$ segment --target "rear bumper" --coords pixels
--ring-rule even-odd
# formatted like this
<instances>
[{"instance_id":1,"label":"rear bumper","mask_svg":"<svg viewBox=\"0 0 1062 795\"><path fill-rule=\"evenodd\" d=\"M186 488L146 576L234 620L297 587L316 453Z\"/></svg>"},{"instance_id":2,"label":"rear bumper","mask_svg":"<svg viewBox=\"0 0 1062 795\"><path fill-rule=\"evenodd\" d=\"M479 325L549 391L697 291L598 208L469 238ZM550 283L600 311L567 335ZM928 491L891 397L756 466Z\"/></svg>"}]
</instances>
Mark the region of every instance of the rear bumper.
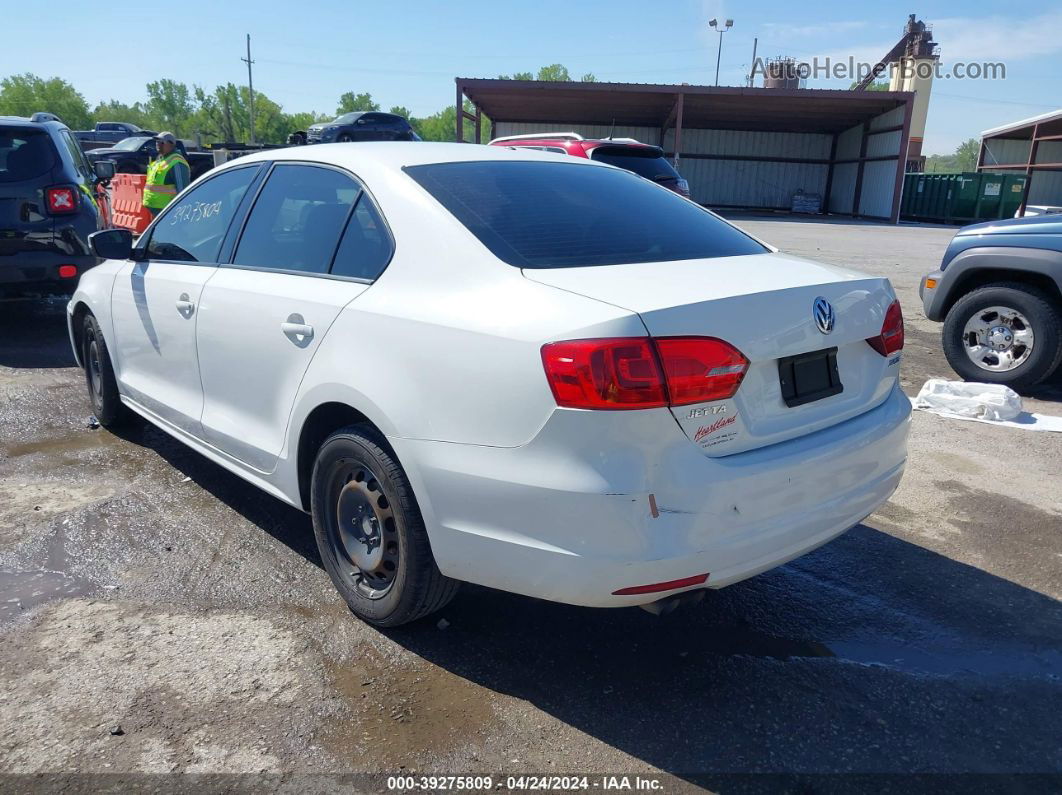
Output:
<instances>
[{"instance_id":1,"label":"rear bumper","mask_svg":"<svg viewBox=\"0 0 1062 795\"><path fill-rule=\"evenodd\" d=\"M29 251L0 257L0 293L38 292L73 293L81 274L98 263L96 257L67 255L50 251ZM74 265L77 269L77 276L65 279L58 274L60 265Z\"/></svg>"},{"instance_id":2,"label":"rear bumper","mask_svg":"<svg viewBox=\"0 0 1062 795\"><path fill-rule=\"evenodd\" d=\"M588 606L621 606L648 603L680 591L615 596L617 590L710 573L706 587L720 588L777 566L823 544L861 521L887 500L898 484L905 466L910 403L897 386L880 406L858 417L801 438L731 456L708 458L682 435L667 410L631 412L556 411L533 441L519 448L494 448L393 438L391 442L414 482L439 568L450 577L555 601Z\"/></svg>"}]
</instances>

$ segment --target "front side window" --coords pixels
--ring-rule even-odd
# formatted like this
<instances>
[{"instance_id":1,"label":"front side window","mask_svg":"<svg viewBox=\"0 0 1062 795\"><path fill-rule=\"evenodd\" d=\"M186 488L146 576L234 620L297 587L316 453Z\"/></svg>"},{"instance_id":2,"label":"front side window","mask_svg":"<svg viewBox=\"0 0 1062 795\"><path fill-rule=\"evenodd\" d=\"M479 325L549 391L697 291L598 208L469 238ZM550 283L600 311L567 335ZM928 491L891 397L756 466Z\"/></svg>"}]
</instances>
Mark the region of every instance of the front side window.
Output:
<instances>
[{"instance_id":1,"label":"front side window","mask_svg":"<svg viewBox=\"0 0 1062 795\"><path fill-rule=\"evenodd\" d=\"M83 178L91 179L93 173L80 146L68 130L62 130L61 136L69 152L75 168Z\"/></svg>"},{"instance_id":2,"label":"front side window","mask_svg":"<svg viewBox=\"0 0 1062 795\"><path fill-rule=\"evenodd\" d=\"M569 162L509 161L470 161L405 167L405 171L447 209L499 259L520 268L561 268L709 258L767 253L768 249L744 233L695 204L640 177L624 171L573 161Z\"/></svg>"},{"instance_id":3,"label":"front side window","mask_svg":"<svg viewBox=\"0 0 1062 795\"><path fill-rule=\"evenodd\" d=\"M233 263L242 266L311 273L327 273L342 231L359 192L358 184L347 175L331 168L287 163L278 164L268 178L254 204L237 247Z\"/></svg>"},{"instance_id":4,"label":"front side window","mask_svg":"<svg viewBox=\"0 0 1062 795\"><path fill-rule=\"evenodd\" d=\"M151 236L146 248L146 257L150 259L202 263L216 263L222 243L231 221L248 188L259 170L257 165L226 170L195 187L170 204L152 228Z\"/></svg>"}]
</instances>

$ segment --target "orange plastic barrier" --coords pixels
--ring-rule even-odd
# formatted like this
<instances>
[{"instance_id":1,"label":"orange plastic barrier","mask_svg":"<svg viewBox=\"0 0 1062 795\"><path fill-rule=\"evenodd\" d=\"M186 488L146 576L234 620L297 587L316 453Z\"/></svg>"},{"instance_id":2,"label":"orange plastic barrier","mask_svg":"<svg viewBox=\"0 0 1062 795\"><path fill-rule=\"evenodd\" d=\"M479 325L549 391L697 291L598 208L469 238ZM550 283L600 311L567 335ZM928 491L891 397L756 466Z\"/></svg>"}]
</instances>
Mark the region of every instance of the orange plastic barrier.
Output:
<instances>
[{"instance_id":1,"label":"orange plastic barrier","mask_svg":"<svg viewBox=\"0 0 1062 795\"><path fill-rule=\"evenodd\" d=\"M150 211L142 205L142 196L146 178L144 174L115 174L110 183L112 224L117 227L127 228L136 234L144 231L152 219Z\"/></svg>"}]
</instances>

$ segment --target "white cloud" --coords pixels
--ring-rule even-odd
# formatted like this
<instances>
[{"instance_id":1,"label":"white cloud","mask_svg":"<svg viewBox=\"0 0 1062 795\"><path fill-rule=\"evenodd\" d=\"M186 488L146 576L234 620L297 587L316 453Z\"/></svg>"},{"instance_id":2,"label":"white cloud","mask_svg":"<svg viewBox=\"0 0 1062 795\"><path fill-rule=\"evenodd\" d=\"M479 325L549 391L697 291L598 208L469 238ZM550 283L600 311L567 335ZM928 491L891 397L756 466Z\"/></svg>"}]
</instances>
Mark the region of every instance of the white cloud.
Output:
<instances>
[{"instance_id":1,"label":"white cloud","mask_svg":"<svg viewBox=\"0 0 1062 795\"><path fill-rule=\"evenodd\" d=\"M1013 61L1062 53L1062 11L1050 11L1039 16L1023 19L1017 16L1010 18L998 16L978 18L945 18L932 21L934 37L940 44L942 61Z\"/></svg>"},{"instance_id":2,"label":"white cloud","mask_svg":"<svg viewBox=\"0 0 1062 795\"><path fill-rule=\"evenodd\" d=\"M867 25L865 21L851 20L853 21L840 21L824 22L811 25L795 26L783 23L767 23L763 25L769 35L777 34L795 38L800 38L819 35L831 35L839 33L846 33L856 30L866 29Z\"/></svg>"}]
</instances>

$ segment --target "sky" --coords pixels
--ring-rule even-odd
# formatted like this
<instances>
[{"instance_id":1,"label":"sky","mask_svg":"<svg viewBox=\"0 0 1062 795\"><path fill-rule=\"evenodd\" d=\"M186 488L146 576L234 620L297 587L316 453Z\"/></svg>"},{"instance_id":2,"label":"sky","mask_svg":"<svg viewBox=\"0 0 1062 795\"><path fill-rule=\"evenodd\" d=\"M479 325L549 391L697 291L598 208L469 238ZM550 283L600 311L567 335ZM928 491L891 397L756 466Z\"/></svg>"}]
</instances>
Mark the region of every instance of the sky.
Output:
<instances>
[{"instance_id":1,"label":"sky","mask_svg":"<svg viewBox=\"0 0 1062 795\"><path fill-rule=\"evenodd\" d=\"M591 71L601 81L713 84L719 36L708 27L709 18L734 19L734 27L723 36L719 83L743 86L757 37L759 56L829 57L875 63L899 38L910 10L931 25L946 69L955 61L1005 63L1005 80L937 80L933 87L923 153L944 154L985 129L1062 108L1062 8L1049 3L1024 5L1020 15L1009 21L999 1L925 2L911 9L841 2L662 0L656 2L621 0L520 4L475 0L367 2L360 0L261 0L233 3L167 5L136 0L92 4L90 15L76 13L83 3L46 4L55 12L39 13L46 5L0 0L0 76L25 72L69 80L92 105L107 98L130 102L145 99L145 83L165 77L210 88L223 82L246 83L245 35L252 34L255 87L290 112L305 110L333 113L342 92L369 92L386 108L402 104L416 116L428 115L454 102L454 77L494 77L561 62L575 78ZM847 88L851 80L809 80L808 87Z\"/></svg>"}]
</instances>

